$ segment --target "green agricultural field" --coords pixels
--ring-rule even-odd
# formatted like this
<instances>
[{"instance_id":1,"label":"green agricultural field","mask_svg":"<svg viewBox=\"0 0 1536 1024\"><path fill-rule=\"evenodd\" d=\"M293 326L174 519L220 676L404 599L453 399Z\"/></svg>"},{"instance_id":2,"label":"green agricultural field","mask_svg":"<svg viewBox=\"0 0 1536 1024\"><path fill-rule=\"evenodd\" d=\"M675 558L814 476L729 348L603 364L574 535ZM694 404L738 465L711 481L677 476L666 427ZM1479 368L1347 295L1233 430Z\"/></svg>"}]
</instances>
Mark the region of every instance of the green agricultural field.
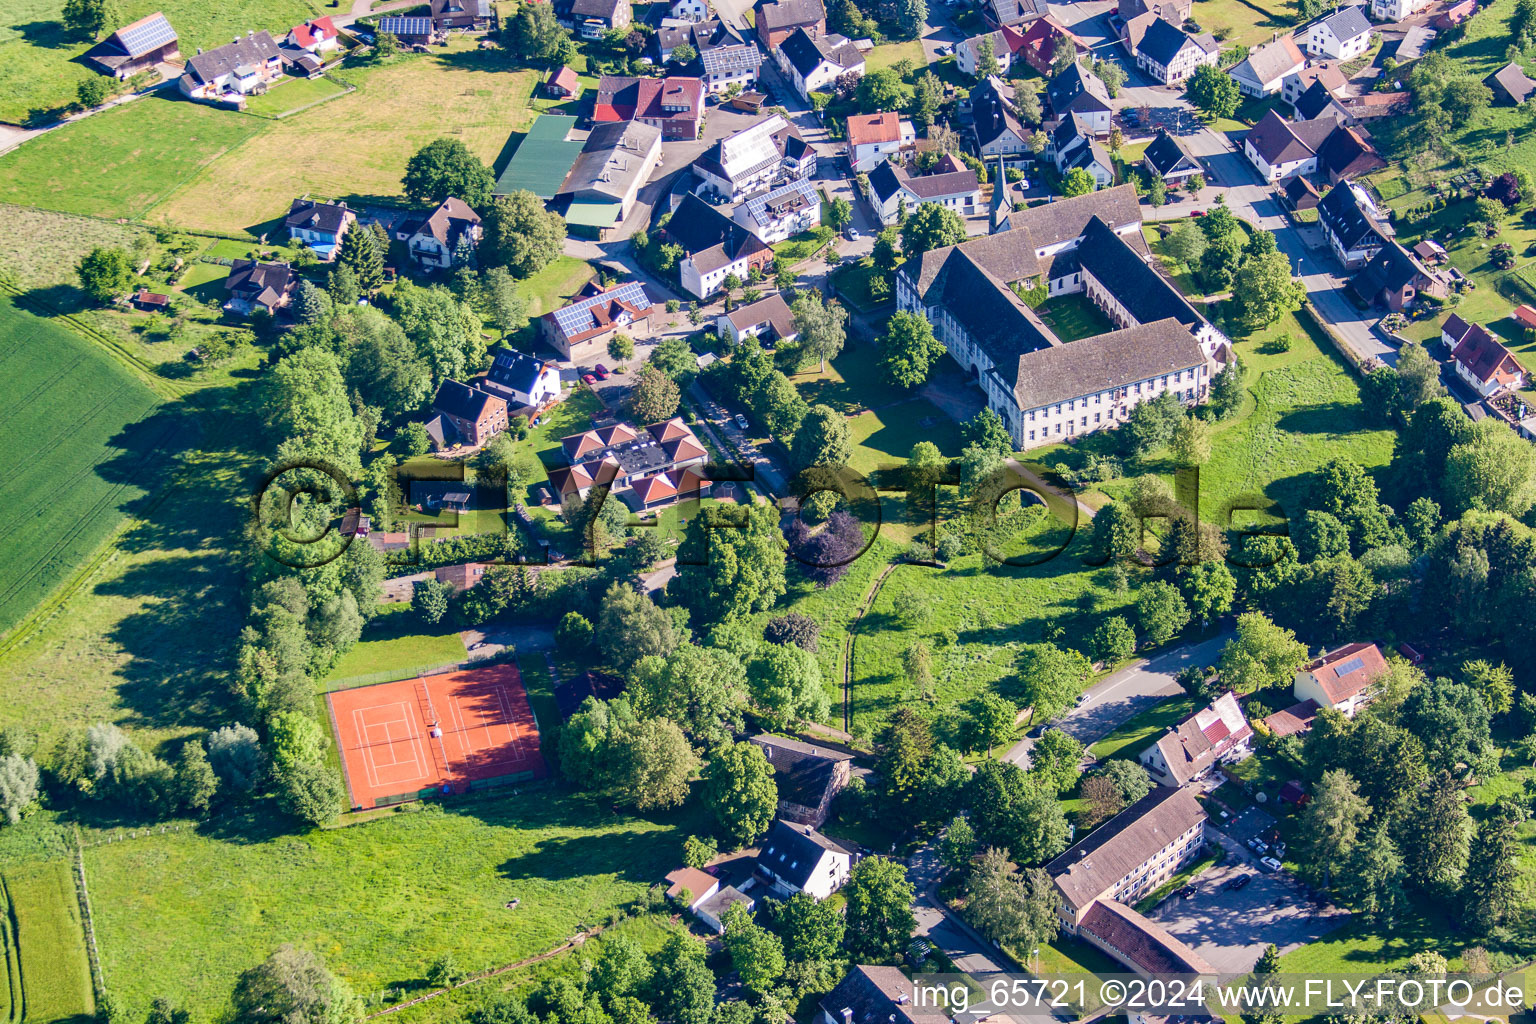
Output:
<instances>
[{"instance_id":1,"label":"green agricultural field","mask_svg":"<svg viewBox=\"0 0 1536 1024\"><path fill-rule=\"evenodd\" d=\"M96 74L74 59L91 47L92 41L69 37L60 21L63 0L7 0L5 24L0 27L0 121L21 123L36 115L46 115L75 100L77 83ZM183 58L193 55L198 47L215 48L250 30L270 29L275 37L316 14L317 6L305 0L236 0L212 5L201 0L128 0L115 6L118 18L113 27L131 22L156 11L163 11L177 33Z\"/></svg>"},{"instance_id":2,"label":"green agricultural field","mask_svg":"<svg viewBox=\"0 0 1536 1024\"><path fill-rule=\"evenodd\" d=\"M461 662L468 654L457 630L444 623L441 627L427 627L410 609L408 604L381 605L378 614L365 627L360 641L340 659L328 675L325 689L332 689L334 683L360 676L377 676L376 681L387 681L387 676L377 674L399 672L397 678L405 678L415 674L421 668Z\"/></svg>"},{"instance_id":3,"label":"green agricultural field","mask_svg":"<svg viewBox=\"0 0 1536 1024\"><path fill-rule=\"evenodd\" d=\"M107 218L142 219L151 208L217 158L249 140L268 121L178 99L174 90L101 113L33 140L0 157L0 201Z\"/></svg>"},{"instance_id":4,"label":"green agricultural field","mask_svg":"<svg viewBox=\"0 0 1536 1024\"><path fill-rule=\"evenodd\" d=\"M7 371L0 379L0 463L0 501L8 510L9 527L0 542L7 571L0 587L0 631L9 629L115 531L146 492L144 466L159 461L170 427L152 417L159 400L115 361L75 334L18 307L10 297L0 292L0 359Z\"/></svg>"},{"instance_id":5,"label":"green agricultural field","mask_svg":"<svg viewBox=\"0 0 1536 1024\"><path fill-rule=\"evenodd\" d=\"M18 952L26 1021L32 1022L65 1021L94 1013L94 1000L79 905L68 859L52 859L7 867L2 878L16 925L15 942Z\"/></svg>"},{"instance_id":6,"label":"green agricultural field","mask_svg":"<svg viewBox=\"0 0 1536 1024\"><path fill-rule=\"evenodd\" d=\"M607 809L562 792L538 789L521 794L393 813L365 823L301 835L263 831L260 822L242 822L234 842L189 831L88 848L86 858L103 968L128 1019L141 1019L153 997L171 992L198 1018L207 1019L223 1006L237 975L287 941L316 951L361 995L420 982L433 955L450 952L466 972L497 966L555 947L584 926L600 925L675 865L681 838L698 826L692 819L616 817ZM515 911L503 906L514 898L522 902Z\"/></svg>"},{"instance_id":7,"label":"green agricultural field","mask_svg":"<svg viewBox=\"0 0 1536 1024\"><path fill-rule=\"evenodd\" d=\"M29 207L0 204L0 222L6 226L0 234L0 276L8 277L25 290L67 288L66 295L73 298L77 281L75 267L81 257L97 246L114 246L132 250L133 242L149 233L138 227Z\"/></svg>"}]
</instances>

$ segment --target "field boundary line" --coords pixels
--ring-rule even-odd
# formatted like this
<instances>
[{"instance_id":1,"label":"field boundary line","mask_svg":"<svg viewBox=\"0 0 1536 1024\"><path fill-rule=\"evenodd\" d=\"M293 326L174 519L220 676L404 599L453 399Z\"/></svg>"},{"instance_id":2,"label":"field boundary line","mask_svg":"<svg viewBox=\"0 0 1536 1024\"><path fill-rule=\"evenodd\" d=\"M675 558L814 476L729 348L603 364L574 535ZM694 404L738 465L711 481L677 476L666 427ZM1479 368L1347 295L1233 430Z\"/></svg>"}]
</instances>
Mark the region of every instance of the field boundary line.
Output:
<instances>
[{"instance_id":1,"label":"field boundary line","mask_svg":"<svg viewBox=\"0 0 1536 1024\"><path fill-rule=\"evenodd\" d=\"M100 1003L107 994L96 941L94 924L86 878L83 851L83 842L79 826L76 824L73 857L77 895L80 907L95 1000Z\"/></svg>"},{"instance_id":2,"label":"field boundary line","mask_svg":"<svg viewBox=\"0 0 1536 1024\"><path fill-rule=\"evenodd\" d=\"M25 990L19 941L19 924L4 876L0 874L0 908L4 914L4 920L0 925L5 934L5 954L8 960L14 962L14 970L7 971L7 984L10 988L10 1021L21 1022L25 1016Z\"/></svg>"},{"instance_id":3,"label":"field boundary line","mask_svg":"<svg viewBox=\"0 0 1536 1024\"><path fill-rule=\"evenodd\" d=\"M872 606L883 584L888 577L903 562L892 562L886 566L872 584L861 603L858 613L848 627L845 645L844 662L843 699L844 707L844 731L851 735L851 697L852 675L856 635L860 624Z\"/></svg>"},{"instance_id":4,"label":"field boundary line","mask_svg":"<svg viewBox=\"0 0 1536 1024\"><path fill-rule=\"evenodd\" d=\"M320 77L341 87L341 92L305 103L275 115L252 115L265 118L275 121L280 121L303 112L314 107L336 100L358 90L357 86L351 85L339 79L328 73L324 73Z\"/></svg>"}]
</instances>

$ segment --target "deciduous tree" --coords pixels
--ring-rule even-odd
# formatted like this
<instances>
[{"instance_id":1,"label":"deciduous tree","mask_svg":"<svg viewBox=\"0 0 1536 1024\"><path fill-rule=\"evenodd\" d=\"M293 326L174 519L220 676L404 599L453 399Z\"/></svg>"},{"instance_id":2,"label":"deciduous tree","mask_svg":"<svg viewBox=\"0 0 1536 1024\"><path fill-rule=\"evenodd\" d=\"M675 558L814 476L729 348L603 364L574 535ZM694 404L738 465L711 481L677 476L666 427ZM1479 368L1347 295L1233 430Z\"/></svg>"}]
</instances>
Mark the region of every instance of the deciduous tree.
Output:
<instances>
[{"instance_id":1,"label":"deciduous tree","mask_svg":"<svg viewBox=\"0 0 1536 1024\"><path fill-rule=\"evenodd\" d=\"M750 846L769 831L776 813L778 795L773 768L768 762L761 747L748 741L721 745L712 753L703 773L704 781L703 801L715 818L718 828L739 847ZM780 651L799 649L775 647Z\"/></svg>"},{"instance_id":2,"label":"deciduous tree","mask_svg":"<svg viewBox=\"0 0 1536 1024\"><path fill-rule=\"evenodd\" d=\"M482 207L490 198L494 181L490 169L458 139L442 137L422 147L408 160L402 180L403 191L410 200L419 205L436 205L451 197L457 198L472 207Z\"/></svg>"}]
</instances>

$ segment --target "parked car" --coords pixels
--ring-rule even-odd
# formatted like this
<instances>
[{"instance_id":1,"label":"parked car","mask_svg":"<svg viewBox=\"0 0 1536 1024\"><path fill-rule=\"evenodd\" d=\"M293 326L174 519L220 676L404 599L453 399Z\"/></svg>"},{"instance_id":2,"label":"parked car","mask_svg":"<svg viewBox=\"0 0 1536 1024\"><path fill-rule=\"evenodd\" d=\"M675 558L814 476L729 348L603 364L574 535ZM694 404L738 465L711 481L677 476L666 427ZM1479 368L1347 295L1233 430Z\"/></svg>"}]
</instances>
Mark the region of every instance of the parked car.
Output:
<instances>
[{"instance_id":1,"label":"parked car","mask_svg":"<svg viewBox=\"0 0 1536 1024\"><path fill-rule=\"evenodd\" d=\"M1198 891L1195 885L1191 884L1185 886L1177 892L1181 900L1186 900L1193 897Z\"/></svg>"},{"instance_id":2,"label":"parked car","mask_svg":"<svg viewBox=\"0 0 1536 1024\"><path fill-rule=\"evenodd\" d=\"M598 380L592 373L582 374L581 378L582 382L590 386L595 384Z\"/></svg>"},{"instance_id":3,"label":"parked car","mask_svg":"<svg viewBox=\"0 0 1536 1024\"><path fill-rule=\"evenodd\" d=\"M1266 856L1260 859L1261 865L1271 871L1279 871L1281 868L1281 862L1275 858Z\"/></svg>"},{"instance_id":4,"label":"parked car","mask_svg":"<svg viewBox=\"0 0 1536 1024\"><path fill-rule=\"evenodd\" d=\"M746 418L743 414L739 413L734 416L734 419L739 428L743 430L747 430L749 425Z\"/></svg>"},{"instance_id":5,"label":"parked car","mask_svg":"<svg viewBox=\"0 0 1536 1024\"><path fill-rule=\"evenodd\" d=\"M595 366L593 371L599 380L606 380L611 376L611 372L602 364L600 363Z\"/></svg>"},{"instance_id":6,"label":"parked car","mask_svg":"<svg viewBox=\"0 0 1536 1024\"><path fill-rule=\"evenodd\" d=\"M1252 881L1253 875L1245 873L1236 876L1226 883L1226 888L1234 891L1242 889Z\"/></svg>"},{"instance_id":7,"label":"parked car","mask_svg":"<svg viewBox=\"0 0 1536 1024\"><path fill-rule=\"evenodd\" d=\"M1189 214L1190 217L1204 217L1204 210L1192 210Z\"/></svg>"},{"instance_id":8,"label":"parked car","mask_svg":"<svg viewBox=\"0 0 1536 1024\"><path fill-rule=\"evenodd\" d=\"M1076 699L1076 704L1080 706L1085 704L1091 699L1088 693L1080 693Z\"/></svg>"},{"instance_id":9,"label":"parked car","mask_svg":"<svg viewBox=\"0 0 1536 1024\"><path fill-rule=\"evenodd\" d=\"M846 230L846 236L848 240L855 241L859 239L861 235L857 228L850 225Z\"/></svg>"}]
</instances>

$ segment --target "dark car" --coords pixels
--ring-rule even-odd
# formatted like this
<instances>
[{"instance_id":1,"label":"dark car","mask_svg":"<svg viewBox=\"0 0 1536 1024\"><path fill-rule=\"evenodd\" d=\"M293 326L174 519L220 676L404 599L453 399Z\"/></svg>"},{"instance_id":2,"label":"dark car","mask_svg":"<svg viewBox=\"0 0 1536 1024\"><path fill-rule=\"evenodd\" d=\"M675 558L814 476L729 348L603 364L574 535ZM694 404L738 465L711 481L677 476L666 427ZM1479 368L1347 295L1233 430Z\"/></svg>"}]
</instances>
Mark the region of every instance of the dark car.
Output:
<instances>
[{"instance_id":1,"label":"dark car","mask_svg":"<svg viewBox=\"0 0 1536 1024\"><path fill-rule=\"evenodd\" d=\"M1226 883L1226 889L1237 891L1241 889L1250 883L1253 877L1251 874L1245 873L1233 878Z\"/></svg>"},{"instance_id":2,"label":"dark car","mask_svg":"<svg viewBox=\"0 0 1536 1024\"><path fill-rule=\"evenodd\" d=\"M1180 899L1186 900L1193 897L1198 891L1195 885L1185 885L1178 893Z\"/></svg>"}]
</instances>

